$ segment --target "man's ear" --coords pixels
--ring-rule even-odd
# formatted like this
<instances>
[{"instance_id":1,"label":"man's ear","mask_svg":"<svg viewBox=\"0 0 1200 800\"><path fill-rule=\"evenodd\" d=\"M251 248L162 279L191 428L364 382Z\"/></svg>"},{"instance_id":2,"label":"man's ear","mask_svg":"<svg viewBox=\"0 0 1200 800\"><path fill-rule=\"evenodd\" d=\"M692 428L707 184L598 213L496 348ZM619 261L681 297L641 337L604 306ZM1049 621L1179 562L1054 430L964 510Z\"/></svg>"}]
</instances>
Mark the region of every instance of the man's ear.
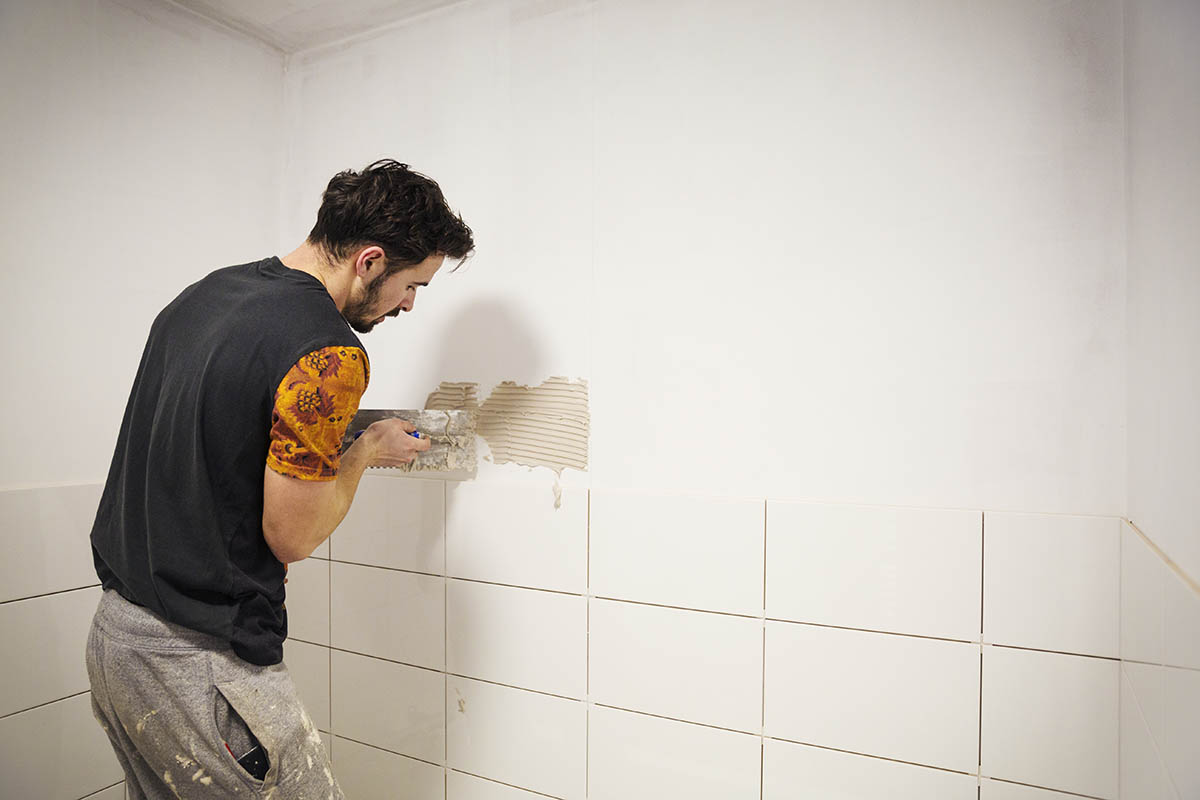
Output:
<instances>
[{"instance_id":1,"label":"man's ear","mask_svg":"<svg viewBox=\"0 0 1200 800\"><path fill-rule=\"evenodd\" d=\"M356 254L354 265L356 275L365 281L373 280L377 275L382 274L385 254L381 247L373 245L362 249Z\"/></svg>"}]
</instances>

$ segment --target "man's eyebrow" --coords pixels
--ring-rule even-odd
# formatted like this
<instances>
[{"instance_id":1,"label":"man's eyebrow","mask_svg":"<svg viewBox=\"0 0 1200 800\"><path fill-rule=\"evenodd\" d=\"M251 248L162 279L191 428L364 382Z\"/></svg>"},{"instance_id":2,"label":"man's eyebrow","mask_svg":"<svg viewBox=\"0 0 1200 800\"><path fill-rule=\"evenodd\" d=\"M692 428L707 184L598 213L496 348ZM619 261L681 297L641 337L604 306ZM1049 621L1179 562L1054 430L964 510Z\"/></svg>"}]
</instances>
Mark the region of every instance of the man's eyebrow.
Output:
<instances>
[{"instance_id":1,"label":"man's eyebrow","mask_svg":"<svg viewBox=\"0 0 1200 800\"><path fill-rule=\"evenodd\" d=\"M417 282L412 282L411 285L416 285L424 287L427 287L429 284L429 282L423 282L415 281Z\"/></svg>"}]
</instances>

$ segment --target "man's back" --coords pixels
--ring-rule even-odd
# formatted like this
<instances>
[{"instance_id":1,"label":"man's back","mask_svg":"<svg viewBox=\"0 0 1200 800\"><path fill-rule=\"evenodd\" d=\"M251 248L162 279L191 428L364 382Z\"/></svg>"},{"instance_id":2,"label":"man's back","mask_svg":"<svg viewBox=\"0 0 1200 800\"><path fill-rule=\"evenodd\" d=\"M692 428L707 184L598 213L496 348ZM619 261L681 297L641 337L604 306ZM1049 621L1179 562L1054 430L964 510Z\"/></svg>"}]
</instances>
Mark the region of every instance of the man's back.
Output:
<instances>
[{"instance_id":1,"label":"man's back","mask_svg":"<svg viewBox=\"0 0 1200 800\"><path fill-rule=\"evenodd\" d=\"M276 390L291 368L306 354L325 347L346 347L347 358L362 358L362 347L319 280L273 259L218 270L189 287L161 312L152 327L130 398L92 535L94 558L103 584L170 621L228 640L239 656L255 664L277 663L287 628L283 607L283 565L271 554L262 533L263 470L268 454Z\"/></svg>"}]
</instances>

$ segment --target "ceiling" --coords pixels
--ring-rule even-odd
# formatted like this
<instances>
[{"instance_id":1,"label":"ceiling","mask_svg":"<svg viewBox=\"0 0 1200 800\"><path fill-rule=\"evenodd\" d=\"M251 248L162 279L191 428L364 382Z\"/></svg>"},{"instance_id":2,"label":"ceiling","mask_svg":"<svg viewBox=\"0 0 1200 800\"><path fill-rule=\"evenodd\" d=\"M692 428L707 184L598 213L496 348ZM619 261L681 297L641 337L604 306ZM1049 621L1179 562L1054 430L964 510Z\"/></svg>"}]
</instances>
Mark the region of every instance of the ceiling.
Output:
<instances>
[{"instance_id":1,"label":"ceiling","mask_svg":"<svg viewBox=\"0 0 1200 800\"><path fill-rule=\"evenodd\" d=\"M172 1L210 19L258 38L287 53L293 53L325 45L438 8L455 4L460 0L173 0Z\"/></svg>"}]
</instances>

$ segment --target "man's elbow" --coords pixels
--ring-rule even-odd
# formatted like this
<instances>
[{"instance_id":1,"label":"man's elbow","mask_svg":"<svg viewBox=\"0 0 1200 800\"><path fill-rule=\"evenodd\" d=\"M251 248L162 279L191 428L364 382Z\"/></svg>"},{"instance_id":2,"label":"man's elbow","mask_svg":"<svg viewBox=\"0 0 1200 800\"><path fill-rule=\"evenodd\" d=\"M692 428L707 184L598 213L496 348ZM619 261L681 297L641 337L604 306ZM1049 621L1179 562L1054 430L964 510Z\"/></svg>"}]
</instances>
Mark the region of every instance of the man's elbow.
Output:
<instances>
[{"instance_id":1,"label":"man's elbow","mask_svg":"<svg viewBox=\"0 0 1200 800\"><path fill-rule=\"evenodd\" d=\"M275 558L283 564L287 564L302 560L310 556L315 548L307 547L299 537L295 536L294 531L271 523L264 518L263 525L264 537L268 546Z\"/></svg>"}]
</instances>

